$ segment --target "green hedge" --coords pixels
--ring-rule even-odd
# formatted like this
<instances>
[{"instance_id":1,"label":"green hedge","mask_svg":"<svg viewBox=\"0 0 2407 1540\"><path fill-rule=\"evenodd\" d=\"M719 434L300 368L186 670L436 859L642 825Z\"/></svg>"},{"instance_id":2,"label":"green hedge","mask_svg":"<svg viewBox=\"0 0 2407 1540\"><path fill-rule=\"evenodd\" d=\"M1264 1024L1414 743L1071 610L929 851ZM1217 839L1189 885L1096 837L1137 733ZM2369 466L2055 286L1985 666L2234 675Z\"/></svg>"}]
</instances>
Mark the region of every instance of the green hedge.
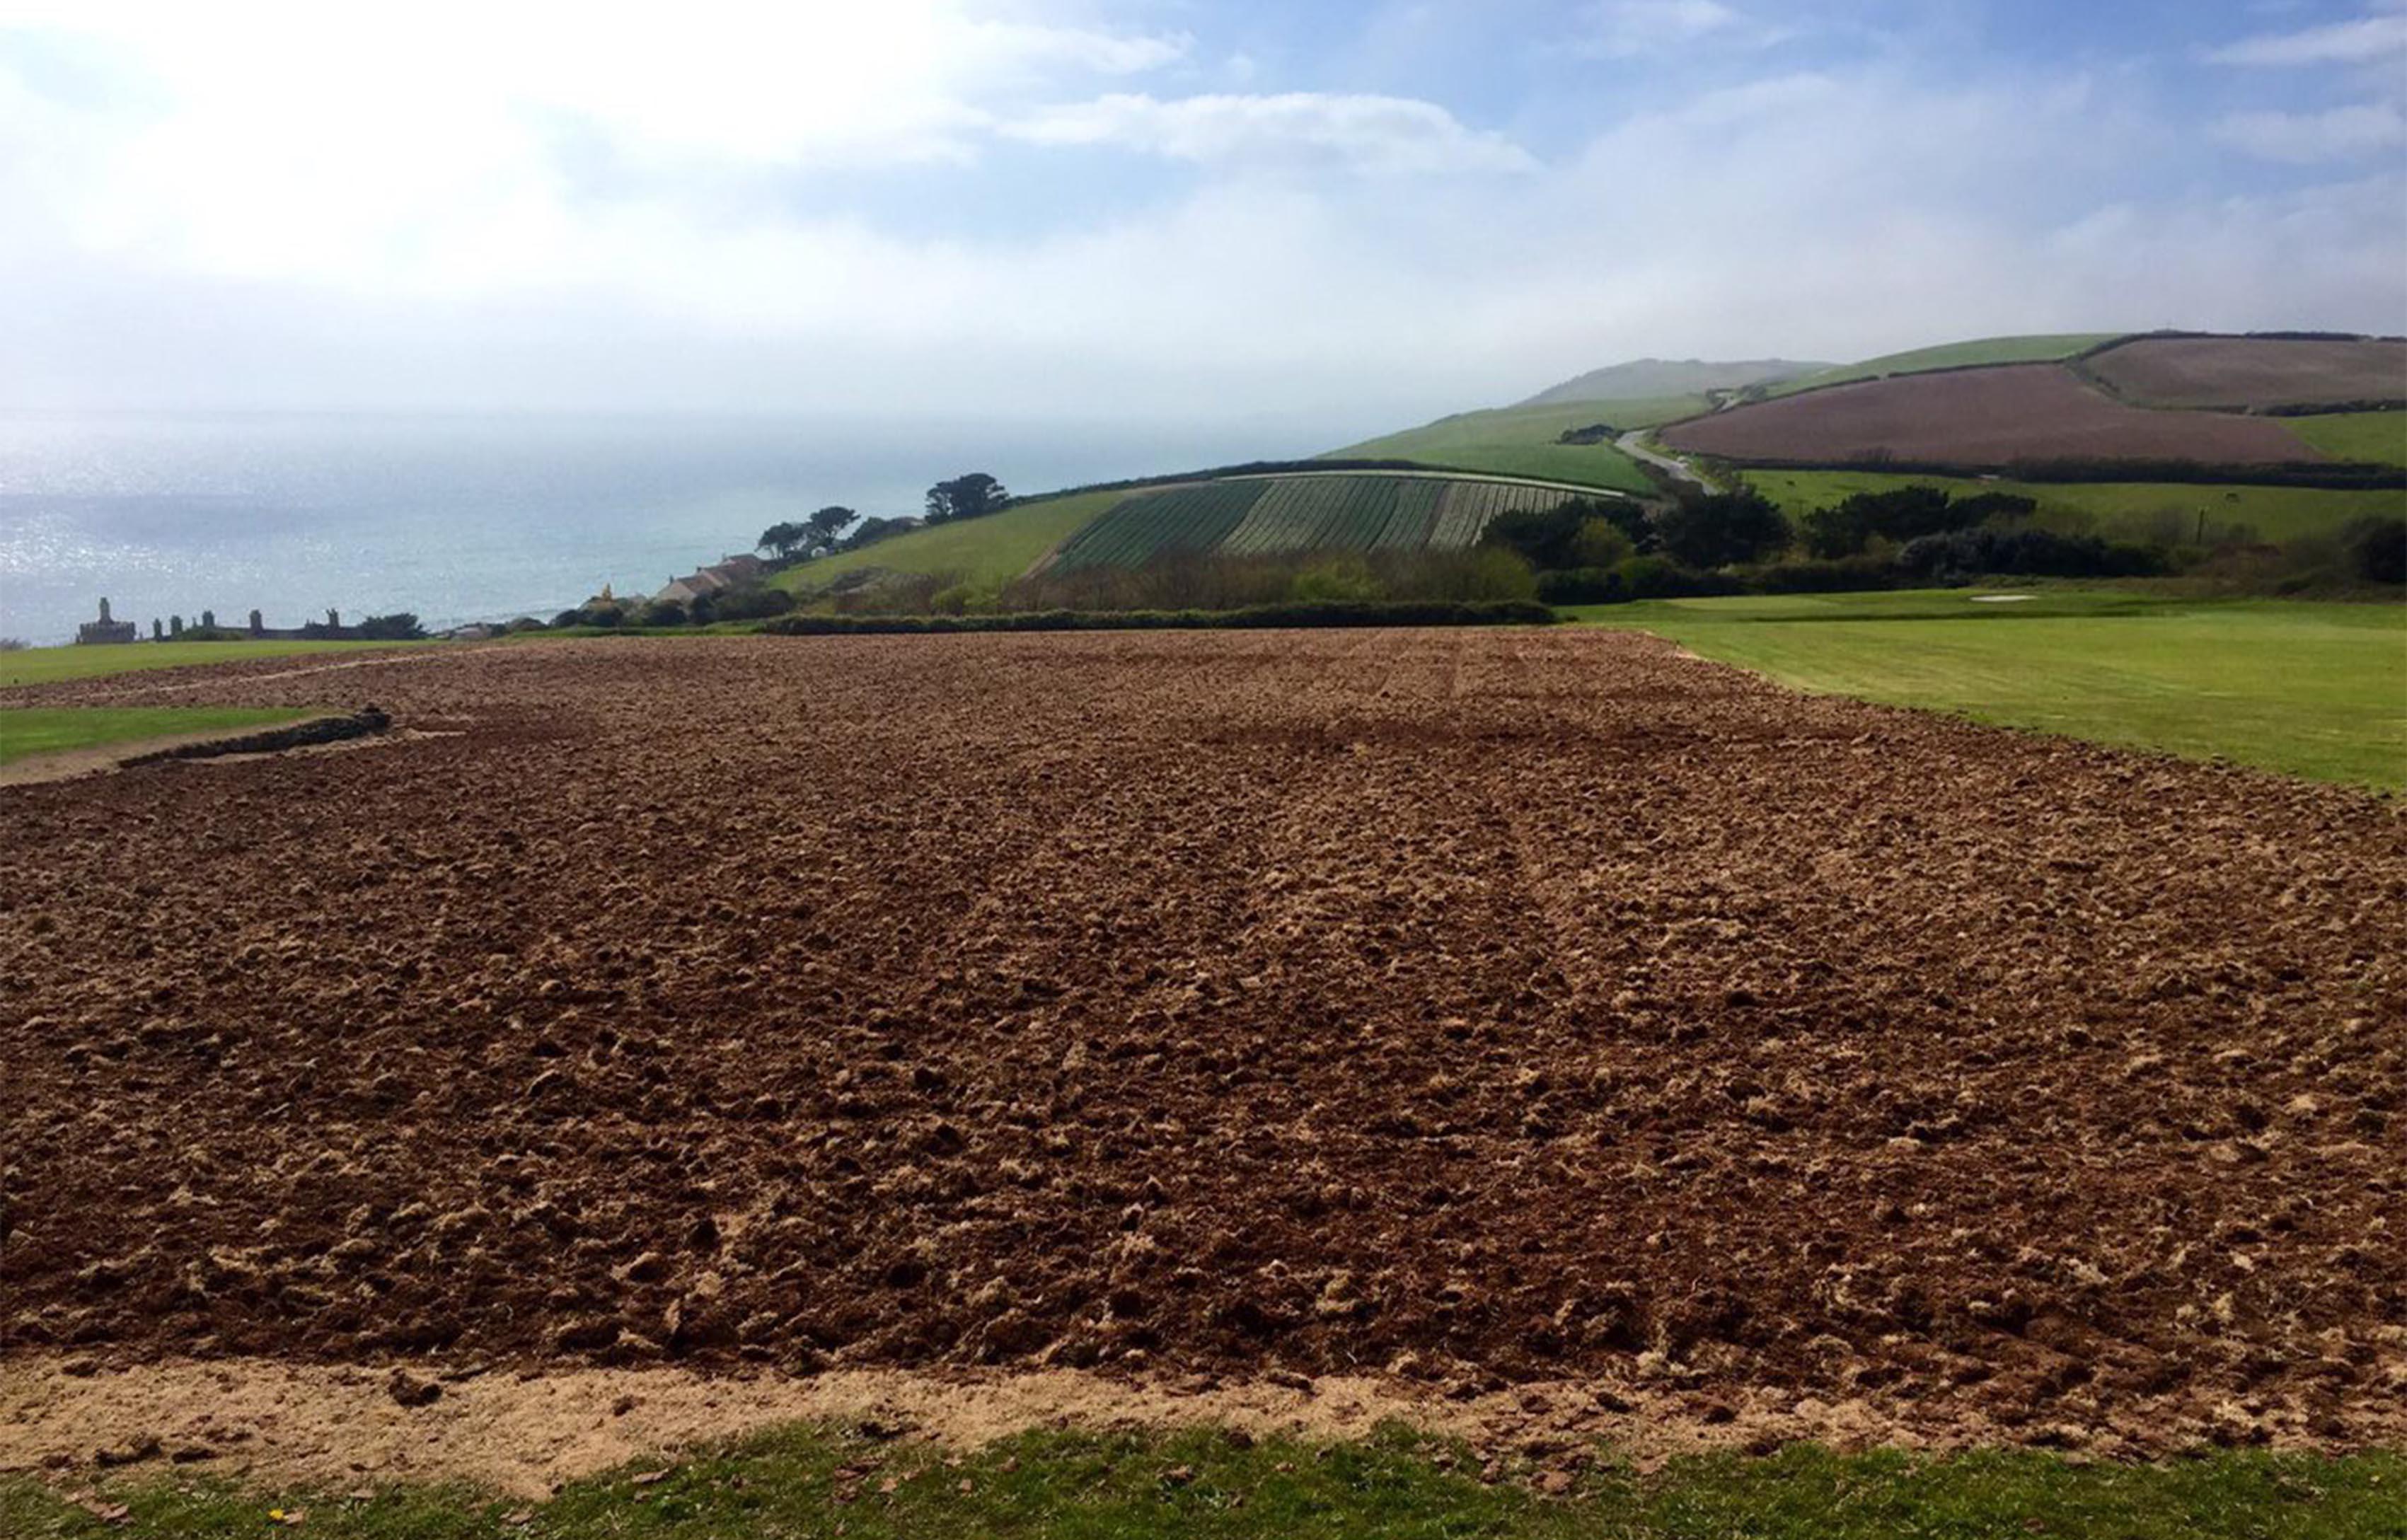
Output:
<instances>
[{"instance_id":1,"label":"green hedge","mask_svg":"<svg viewBox=\"0 0 2407 1540\"><path fill-rule=\"evenodd\" d=\"M768 622L761 629L774 635L802 635L1140 630L1428 626L1541 625L1554 623L1556 614L1544 604L1519 600L1464 602L1431 601L1327 601L1268 605L1228 610L1042 611L978 616L790 615Z\"/></svg>"}]
</instances>

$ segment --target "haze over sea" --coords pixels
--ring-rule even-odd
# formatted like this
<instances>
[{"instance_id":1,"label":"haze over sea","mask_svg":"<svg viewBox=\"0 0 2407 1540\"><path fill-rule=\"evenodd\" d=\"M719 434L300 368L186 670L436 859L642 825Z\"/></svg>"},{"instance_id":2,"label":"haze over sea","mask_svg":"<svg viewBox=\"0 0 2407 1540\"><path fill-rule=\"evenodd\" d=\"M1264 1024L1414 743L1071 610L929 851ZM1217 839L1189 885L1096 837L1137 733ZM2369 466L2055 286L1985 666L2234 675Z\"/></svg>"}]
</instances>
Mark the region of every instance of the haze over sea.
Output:
<instances>
[{"instance_id":1,"label":"haze over sea","mask_svg":"<svg viewBox=\"0 0 2407 1540\"><path fill-rule=\"evenodd\" d=\"M879 516L917 515L931 482L971 470L989 470L1019 493L1253 459L1305 455L1345 439L1289 423L1148 427L915 421L841 422L767 418L0 413L0 635L43 644L68 641L103 595L148 635L150 620L213 609L221 625L239 626L255 606L272 626L409 609L432 628L526 614L546 619L611 583L621 592L652 592L675 575L748 547L766 525L833 503Z\"/></svg>"}]
</instances>

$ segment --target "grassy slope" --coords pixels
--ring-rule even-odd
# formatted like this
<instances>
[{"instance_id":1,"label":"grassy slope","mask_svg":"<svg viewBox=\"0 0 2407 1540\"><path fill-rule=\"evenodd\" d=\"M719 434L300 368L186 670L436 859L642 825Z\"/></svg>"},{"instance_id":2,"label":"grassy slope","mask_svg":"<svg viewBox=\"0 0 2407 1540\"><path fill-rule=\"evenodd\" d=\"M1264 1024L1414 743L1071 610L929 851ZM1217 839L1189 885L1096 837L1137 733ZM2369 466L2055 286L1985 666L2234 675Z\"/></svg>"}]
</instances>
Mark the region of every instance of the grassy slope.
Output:
<instances>
[{"instance_id":1,"label":"grassy slope","mask_svg":"<svg viewBox=\"0 0 2407 1540\"><path fill-rule=\"evenodd\" d=\"M2283 424L2314 447L2337 459L2407 466L2407 411L2386 411L2319 415L2283 419Z\"/></svg>"},{"instance_id":2,"label":"grassy slope","mask_svg":"<svg viewBox=\"0 0 2407 1540\"><path fill-rule=\"evenodd\" d=\"M0 652L0 688L100 677L126 672L252 659L329 652L363 653L416 644L322 641L170 642L111 646L63 646Z\"/></svg>"},{"instance_id":3,"label":"grassy slope","mask_svg":"<svg viewBox=\"0 0 2407 1540\"><path fill-rule=\"evenodd\" d=\"M1126 492L1102 492L1021 503L984 518L944 524L907 533L871 547L787 569L771 579L775 585L797 592L819 589L832 578L851 571L876 568L924 575L955 576L981 585L998 584L1014 578L1063 539L1127 496Z\"/></svg>"},{"instance_id":4,"label":"grassy slope","mask_svg":"<svg viewBox=\"0 0 2407 1540\"><path fill-rule=\"evenodd\" d=\"M2001 337L1973 340L1887 355L1775 385L1768 393L1777 396L1820 387L1894 375L1985 364L2058 361L2115 339L2124 334L2071 334Z\"/></svg>"},{"instance_id":5,"label":"grassy slope","mask_svg":"<svg viewBox=\"0 0 2407 1540\"><path fill-rule=\"evenodd\" d=\"M272 708L180 707L32 707L0 709L0 763L49 753L178 734L268 725L298 720L311 713Z\"/></svg>"},{"instance_id":6,"label":"grassy slope","mask_svg":"<svg viewBox=\"0 0 2407 1540\"><path fill-rule=\"evenodd\" d=\"M2407 606L2269 601L2180 601L2110 592L2046 589L2020 604L1974 604L1975 591L1676 601L1578 609L1578 619L1657 632L1702 655L1760 672L1797 688L1896 705L1960 712L1977 720L2200 758L2219 758L2311 777L2407 790Z\"/></svg>"},{"instance_id":7,"label":"grassy slope","mask_svg":"<svg viewBox=\"0 0 2407 1540\"><path fill-rule=\"evenodd\" d=\"M1816 507L1831 506L1857 492L1919 485L1943 487L1961 496L1988 491L2015 492L2037 498L2044 514L2058 510L2090 515L2101 534L2137 535L2156 515L2171 509L2191 520L2203 508L2210 526L2247 525L2262 538L2277 542L2335 531L2357 518L2374 513L2407 514L2407 491L2353 492L2271 487L2140 483L2044 484L1864 472L1749 470L1745 478L1793 517ZM2042 521L2071 525L2083 520L2050 520Z\"/></svg>"},{"instance_id":8,"label":"grassy slope","mask_svg":"<svg viewBox=\"0 0 2407 1540\"><path fill-rule=\"evenodd\" d=\"M1609 445L1566 446L1555 442L1562 432L1604 421L1621 429L1650 426L1702 411L1706 404L1701 396L1662 400L1579 403L1469 412L1332 451L1332 458L1403 459L1499 474L1564 481L1646 494L1654 489L1639 467Z\"/></svg>"},{"instance_id":9,"label":"grassy slope","mask_svg":"<svg viewBox=\"0 0 2407 1540\"><path fill-rule=\"evenodd\" d=\"M130 1508L113 1527L22 1478L0 1478L0 1532L14 1536L247 1536L285 1533L273 1514L305 1510L301 1533L363 1540L641 1535L712 1540L767 1535L881 1537L1039 1536L1096 1540L1208 1536L1222 1540L1483 1537L1499 1540L2028 1540L2029 1535L2114 1535L2119 1540L2347 1540L2400 1533L2407 1521L2407 1460L2393 1451L2339 1459L2226 1451L2158 1465L2076 1462L2039 1451L1988 1452L1936 1460L1889 1452L1843 1456L1799 1446L1766 1458L1691 1457L1645 1476L1610 1466L1591 1471L1560 1497L1539 1497L1522 1481L1483 1485L1468 1451L1391 1431L1350 1446L1232 1439L1206 1430L1163 1436L1028 1433L948 1461L929 1445L878 1444L833 1431L796 1429L700 1456L639 1487L634 1467L570 1485L545 1504L519 1503L457 1490L387 1488L367 1498L258 1490L150 1475L109 1479L93 1501Z\"/></svg>"}]
</instances>

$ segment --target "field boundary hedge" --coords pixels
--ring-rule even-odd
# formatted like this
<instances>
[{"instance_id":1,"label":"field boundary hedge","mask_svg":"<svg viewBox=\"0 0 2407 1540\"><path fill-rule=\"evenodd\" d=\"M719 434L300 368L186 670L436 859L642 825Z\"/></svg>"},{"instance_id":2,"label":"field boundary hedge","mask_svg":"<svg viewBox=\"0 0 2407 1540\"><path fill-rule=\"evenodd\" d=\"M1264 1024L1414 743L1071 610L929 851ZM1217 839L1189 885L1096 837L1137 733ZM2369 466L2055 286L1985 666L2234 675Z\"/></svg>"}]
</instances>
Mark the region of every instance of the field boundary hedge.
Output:
<instances>
[{"instance_id":1,"label":"field boundary hedge","mask_svg":"<svg viewBox=\"0 0 2407 1540\"><path fill-rule=\"evenodd\" d=\"M776 635L906 635L1000 632L1524 625L1551 625L1558 618L1550 607L1532 600L1493 601L1320 601L1257 606L1229 610L1039 611L966 616L791 615L767 622L761 630Z\"/></svg>"},{"instance_id":2,"label":"field boundary hedge","mask_svg":"<svg viewBox=\"0 0 2407 1540\"><path fill-rule=\"evenodd\" d=\"M1793 456L1745 457L1716 456L1720 463L1741 469L1880 473L1978 480L1991 478L2036 483L2151 483L2257 485L2345 491L2407 490L2407 468L2363 463L2294 463L2232 465L2180 460L2035 460L1980 464L1865 455L1810 461Z\"/></svg>"}]
</instances>

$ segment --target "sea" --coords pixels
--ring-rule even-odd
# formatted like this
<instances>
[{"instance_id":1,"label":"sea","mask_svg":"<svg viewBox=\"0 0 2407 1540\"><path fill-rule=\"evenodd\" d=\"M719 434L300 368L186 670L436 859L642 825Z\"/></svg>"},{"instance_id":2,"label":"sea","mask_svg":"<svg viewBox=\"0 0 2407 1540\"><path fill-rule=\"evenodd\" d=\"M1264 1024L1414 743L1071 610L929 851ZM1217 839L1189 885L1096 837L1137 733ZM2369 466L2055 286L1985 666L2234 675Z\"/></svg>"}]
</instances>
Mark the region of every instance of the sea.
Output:
<instances>
[{"instance_id":1,"label":"sea","mask_svg":"<svg viewBox=\"0 0 2407 1540\"><path fill-rule=\"evenodd\" d=\"M0 414L0 636L42 645L69 641L103 598L148 636L152 620L213 611L220 625L240 626L254 608L270 627L409 610L431 629L530 615L546 619L602 590L647 594L694 567L751 548L764 527L833 503L885 517L919 514L932 482L984 470L1018 494L1253 460L1306 456L1346 440L1293 422L1111 425L754 418L253 414Z\"/></svg>"}]
</instances>

